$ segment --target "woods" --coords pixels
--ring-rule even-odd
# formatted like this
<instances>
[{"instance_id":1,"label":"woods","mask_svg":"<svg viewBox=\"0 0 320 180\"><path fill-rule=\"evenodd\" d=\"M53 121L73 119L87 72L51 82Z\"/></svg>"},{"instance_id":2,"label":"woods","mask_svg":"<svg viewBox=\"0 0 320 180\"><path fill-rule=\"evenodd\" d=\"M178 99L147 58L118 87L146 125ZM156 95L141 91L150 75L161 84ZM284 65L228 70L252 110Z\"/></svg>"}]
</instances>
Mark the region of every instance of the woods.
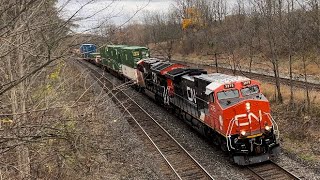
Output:
<instances>
[{"instance_id":1,"label":"woods","mask_svg":"<svg viewBox=\"0 0 320 180\"><path fill-rule=\"evenodd\" d=\"M100 160L95 158L95 154L101 154L102 145L96 146L94 141L98 140L98 136L102 137L107 134L96 126L103 128L103 121L98 119L95 114L98 108L92 108L94 103L99 104L95 98L93 86L88 79L87 72L79 72L72 62L75 58L70 55L71 48L78 46L77 38L70 32L76 21L73 14L68 18L62 18L60 14L69 1L57 8L57 0L17 0L11 1L1 0L0 12L1 16L0 21L0 131L0 179L64 179L68 177L81 177L90 176L94 179L96 174L89 172L91 167ZM97 97L101 103L106 103L108 98ZM89 157L96 160L95 162L87 162ZM97 122L88 124L94 117ZM81 174L75 172L85 172L87 175ZM94 150L98 153L87 153ZM87 127L92 127L93 131Z\"/></svg>"}]
</instances>

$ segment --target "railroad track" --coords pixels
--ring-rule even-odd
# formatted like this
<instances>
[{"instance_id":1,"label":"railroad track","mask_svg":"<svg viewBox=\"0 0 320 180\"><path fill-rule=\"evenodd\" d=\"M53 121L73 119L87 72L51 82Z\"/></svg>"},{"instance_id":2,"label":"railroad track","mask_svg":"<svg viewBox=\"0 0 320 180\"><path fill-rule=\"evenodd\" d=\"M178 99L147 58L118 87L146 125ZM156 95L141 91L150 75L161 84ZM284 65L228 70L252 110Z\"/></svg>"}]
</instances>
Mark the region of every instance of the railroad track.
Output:
<instances>
[{"instance_id":1,"label":"railroad track","mask_svg":"<svg viewBox=\"0 0 320 180\"><path fill-rule=\"evenodd\" d=\"M83 67L90 69L90 70L94 77L105 90L108 91L113 100L120 106L129 114L131 118L136 124L140 130L151 143L155 147L171 170L175 176L174 180L175 179L184 179L188 180L201 179L214 179L192 156L150 115L120 88L114 88L113 83L102 74L88 65L89 63L78 60ZM170 172L165 172L164 174L168 175Z\"/></svg>"},{"instance_id":2,"label":"railroad track","mask_svg":"<svg viewBox=\"0 0 320 180\"><path fill-rule=\"evenodd\" d=\"M274 179L281 180L297 180L301 179L297 177L291 173L286 170L275 163L271 161L270 162L259 164L252 166L248 166L249 173L247 177L249 179L268 180L276 180Z\"/></svg>"},{"instance_id":3,"label":"railroad track","mask_svg":"<svg viewBox=\"0 0 320 180\"><path fill-rule=\"evenodd\" d=\"M266 81L270 83L275 84L275 78L272 76L256 73L237 70L236 71L236 75L246 76L247 77L262 80ZM307 85L309 89L318 90L320 90L320 84L313 83L309 82L305 83L304 81L296 80L293 79L292 82L293 86L297 88L305 88L306 86ZM216 70L216 67L208 64L200 64L188 62L185 62L177 60L171 60L171 62L184 64L186 65L193 66L197 66L204 69L214 71ZM231 69L220 67L218 67L219 72L221 72L229 74L233 74L233 72ZM280 78L280 83L286 85L290 86L290 79L284 78Z\"/></svg>"}]
</instances>

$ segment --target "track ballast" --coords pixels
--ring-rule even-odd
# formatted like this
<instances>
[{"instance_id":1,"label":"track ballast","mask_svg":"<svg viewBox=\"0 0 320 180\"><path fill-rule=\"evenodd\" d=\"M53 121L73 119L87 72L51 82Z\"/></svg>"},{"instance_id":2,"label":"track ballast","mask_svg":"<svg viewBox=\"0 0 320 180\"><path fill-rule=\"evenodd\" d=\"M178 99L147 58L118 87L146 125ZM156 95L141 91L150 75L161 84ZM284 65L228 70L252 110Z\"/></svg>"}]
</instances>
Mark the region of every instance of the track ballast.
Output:
<instances>
[{"instance_id":1,"label":"track ballast","mask_svg":"<svg viewBox=\"0 0 320 180\"><path fill-rule=\"evenodd\" d=\"M270 162L259 164L253 166L249 166L247 167L249 171L248 178L249 179L270 180L276 179L279 180L297 180L301 179L297 177L280 166L275 163L271 161Z\"/></svg>"}]
</instances>

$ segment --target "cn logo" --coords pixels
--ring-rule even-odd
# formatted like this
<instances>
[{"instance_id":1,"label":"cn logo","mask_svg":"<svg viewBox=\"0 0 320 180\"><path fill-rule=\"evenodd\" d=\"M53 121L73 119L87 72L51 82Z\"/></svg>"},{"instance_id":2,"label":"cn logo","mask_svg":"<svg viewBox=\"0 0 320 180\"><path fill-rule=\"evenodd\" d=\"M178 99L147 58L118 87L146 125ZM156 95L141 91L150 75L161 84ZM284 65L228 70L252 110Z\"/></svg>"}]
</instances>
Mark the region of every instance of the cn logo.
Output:
<instances>
[{"instance_id":1,"label":"cn logo","mask_svg":"<svg viewBox=\"0 0 320 180\"><path fill-rule=\"evenodd\" d=\"M152 72L152 79L155 84L157 84L157 77L156 73Z\"/></svg>"},{"instance_id":2,"label":"cn logo","mask_svg":"<svg viewBox=\"0 0 320 180\"><path fill-rule=\"evenodd\" d=\"M252 120L257 120L255 121L260 122L262 119L262 114L260 109L259 111L259 117L258 117L254 114L251 112L247 114L240 114L235 116L235 123L236 125L241 127L242 126L246 126L250 124L251 124ZM245 118L248 117L248 122L239 123L239 119L244 118Z\"/></svg>"},{"instance_id":3,"label":"cn logo","mask_svg":"<svg viewBox=\"0 0 320 180\"><path fill-rule=\"evenodd\" d=\"M188 100L193 102L196 103L196 91L193 89L187 86L187 92Z\"/></svg>"},{"instance_id":4,"label":"cn logo","mask_svg":"<svg viewBox=\"0 0 320 180\"><path fill-rule=\"evenodd\" d=\"M169 87L166 87L168 88L164 90L163 95L164 99L164 103L168 105L170 104L169 91Z\"/></svg>"}]
</instances>

